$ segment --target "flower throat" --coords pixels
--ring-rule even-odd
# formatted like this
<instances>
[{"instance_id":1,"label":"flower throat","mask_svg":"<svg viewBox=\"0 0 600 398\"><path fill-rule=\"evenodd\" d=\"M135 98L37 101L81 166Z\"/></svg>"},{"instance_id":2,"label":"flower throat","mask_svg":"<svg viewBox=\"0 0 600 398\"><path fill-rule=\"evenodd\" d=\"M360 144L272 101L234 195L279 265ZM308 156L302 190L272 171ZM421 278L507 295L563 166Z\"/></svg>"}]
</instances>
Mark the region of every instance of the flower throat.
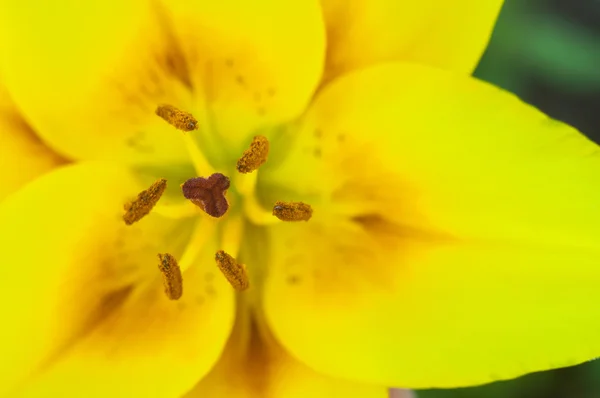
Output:
<instances>
[{"instance_id":1,"label":"flower throat","mask_svg":"<svg viewBox=\"0 0 600 398\"><path fill-rule=\"evenodd\" d=\"M218 219L224 216L230 208L226 193L231 184L229 177L221 173L214 173L205 177L201 176L190 178L181 185L182 195L212 218ZM139 193L135 199L125 203L123 219L127 225L132 225L148 215L159 201L167 186L167 180L161 177L147 189ZM183 295L183 280L180 268L174 256L168 253L158 254L159 262L158 268L162 275L165 295L172 300L177 300ZM242 291L250 288L249 278L246 266L238 262L234 257L222 250L215 252L215 262L220 271L235 290ZM239 173L246 174L255 172L267 161L269 152L269 140L265 137L257 134L237 162L236 169ZM198 121L189 113L170 105L158 105L155 114L185 134L198 129ZM288 222L307 221L312 217L312 207L302 202L288 202L278 201L272 207L271 216L279 220ZM203 157L189 136L184 138L193 160Z\"/></svg>"}]
</instances>

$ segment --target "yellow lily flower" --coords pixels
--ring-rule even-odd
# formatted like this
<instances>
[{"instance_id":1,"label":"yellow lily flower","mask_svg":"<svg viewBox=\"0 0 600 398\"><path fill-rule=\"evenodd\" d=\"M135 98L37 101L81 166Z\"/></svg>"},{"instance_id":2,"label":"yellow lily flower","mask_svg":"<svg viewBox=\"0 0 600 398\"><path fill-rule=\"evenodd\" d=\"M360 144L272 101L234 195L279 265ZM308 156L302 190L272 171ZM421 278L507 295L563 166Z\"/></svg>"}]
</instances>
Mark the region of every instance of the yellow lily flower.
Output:
<instances>
[{"instance_id":1,"label":"yellow lily flower","mask_svg":"<svg viewBox=\"0 0 600 398\"><path fill-rule=\"evenodd\" d=\"M600 354L598 302L600 217L600 159L596 146L570 127L550 119L509 94L468 76L485 46L502 1L465 0L436 4L377 0L201 1L125 1L36 3L34 7L21 0L2 0L0 19L0 76L5 87L2 104L2 181L12 179L0 208L1 250L4 262L0 308L5 323L0 334L1 396L139 397L386 397L388 385L408 388L464 386L515 377L525 373L583 362ZM230 177L227 212L214 219L182 196L179 184L217 173ZM123 220L123 206L161 177L167 180L167 189L148 215L129 226ZM219 272L214 257L222 249L248 268L249 288L238 294ZM268 139L270 147L267 162L251 174L238 174L235 164L256 134ZM191 113L199 121L182 134L153 113L158 104L169 104ZM314 211L308 221L284 222L270 215L276 201L302 201ZM174 286L179 282L165 271L166 252L180 263L184 291L179 299L176 287L164 289L162 277ZM41 141L25 133L30 125ZM164 276L157 270L159 252Z\"/></svg>"}]
</instances>

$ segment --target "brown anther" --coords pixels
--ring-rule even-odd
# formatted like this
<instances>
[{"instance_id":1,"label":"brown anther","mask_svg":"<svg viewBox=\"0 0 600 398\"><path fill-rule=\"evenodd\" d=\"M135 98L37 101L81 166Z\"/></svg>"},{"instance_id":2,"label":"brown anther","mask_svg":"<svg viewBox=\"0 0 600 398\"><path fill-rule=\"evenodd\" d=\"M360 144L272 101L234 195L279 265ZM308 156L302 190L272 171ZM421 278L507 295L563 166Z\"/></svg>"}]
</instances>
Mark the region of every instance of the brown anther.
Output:
<instances>
[{"instance_id":1,"label":"brown anther","mask_svg":"<svg viewBox=\"0 0 600 398\"><path fill-rule=\"evenodd\" d=\"M198 128L198 121L189 113L178 109L172 105L162 104L157 107L155 111L156 115L160 117L176 128L185 132L189 132Z\"/></svg>"},{"instance_id":2,"label":"brown anther","mask_svg":"<svg viewBox=\"0 0 600 398\"><path fill-rule=\"evenodd\" d=\"M124 208L126 212L123 216L123 219L128 226L138 221L148 214L155 205L158 202L166 188L167 183L166 179L161 178L155 182L146 190L140 192L135 200L125 203Z\"/></svg>"},{"instance_id":3,"label":"brown anther","mask_svg":"<svg viewBox=\"0 0 600 398\"><path fill-rule=\"evenodd\" d=\"M159 269L162 274L163 278L164 291L167 297L171 300L178 300L182 295L183 291L181 270L172 254L164 253L166 254L158 254L160 262L158 266Z\"/></svg>"},{"instance_id":4,"label":"brown anther","mask_svg":"<svg viewBox=\"0 0 600 398\"><path fill-rule=\"evenodd\" d=\"M209 215L217 218L222 216L227 212L229 205L225 196L227 190L230 186L230 179L221 173L215 173L207 178L200 177L188 179L181 186L184 197L201 208Z\"/></svg>"},{"instance_id":5,"label":"brown anther","mask_svg":"<svg viewBox=\"0 0 600 398\"><path fill-rule=\"evenodd\" d=\"M312 210L311 206L302 202L287 202L277 201L274 206L272 214L282 221L307 221L311 218L313 210Z\"/></svg>"},{"instance_id":6,"label":"brown anther","mask_svg":"<svg viewBox=\"0 0 600 398\"><path fill-rule=\"evenodd\" d=\"M246 290L249 286L249 280L245 265L239 263L231 256L222 250L218 250L215 256L215 260L218 267L228 281L232 286L232 287L238 291Z\"/></svg>"},{"instance_id":7,"label":"brown anther","mask_svg":"<svg viewBox=\"0 0 600 398\"><path fill-rule=\"evenodd\" d=\"M237 163L237 170L241 173L249 173L257 169L267 161L269 150L269 143L266 137L258 135L259 136L255 136L249 148L243 154Z\"/></svg>"}]
</instances>

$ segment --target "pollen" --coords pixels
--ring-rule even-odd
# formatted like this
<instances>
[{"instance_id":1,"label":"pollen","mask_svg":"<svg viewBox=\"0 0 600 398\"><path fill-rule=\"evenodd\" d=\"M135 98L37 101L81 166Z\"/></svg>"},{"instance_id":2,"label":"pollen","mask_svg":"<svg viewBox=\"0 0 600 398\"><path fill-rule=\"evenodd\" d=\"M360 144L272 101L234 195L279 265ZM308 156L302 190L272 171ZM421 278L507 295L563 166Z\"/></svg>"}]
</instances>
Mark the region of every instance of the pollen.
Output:
<instances>
[{"instance_id":1,"label":"pollen","mask_svg":"<svg viewBox=\"0 0 600 398\"><path fill-rule=\"evenodd\" d=\"M269 143L266 137L258 135L259 136L255 136L250 146L243 154L237 163L237 170L241 173L249 173L256 170L267 161L269 150Z\"/></svg>"},{"instance_id":2,"label":"pollen","mask_svg":"<svg viewBox=\"0 0 600 398\"><path fill-rule=\"evenodd\" d=\"M200 177L188 179L181 185L183 196L204 210L209 215L216 218L222 217L227 212L229 205L225 196L227 190L230 186L230 179L221 173L215 173L206 178Z\"/></svg>"},{"instance_id":3,"label":"pollen","mask_svg":"<svg viewBox=\"0 0 600 398\"><path fill-rule=\"evenodd\" d=\"M231 256L222 250L218 250L215 256L215 259L218 267L225 277L236 291L243 291L249 288L249 280L245 265L239 263Z\"/></svg>"},{"instance_id":4,"label":"pollen","mask_svg":"<svg viewBox=\"0 0 600 398\"><path fill-rule=\"evenodd\" d=\"M135 200L125 203L124 207L125 213L122 218L128 226L138 221L148 214L160 199L166 188L167 183L166 179L161 178L155 182L146 190L140 192Z\"/></svg>"},{"instance_id":5,"label":"pollen","mask_svg":"<svg viewBox=\"0 0 600 398\"><path fill-rule=\"evenodd\" d=\"M308 221L312 216L313 211L311 206L302 202L287 202L277 201L273 208L273 215L279 219L283 221Z\"/></svg>"},{"instance_id":6,"label":"pollen","mask_svg":"<svg viewBox=\"0 0 600 398\"><path fill-rule=\"evenodd\" d=\"M157 107L155 111L156 115L157 115L166 121L173 126L182 131L187 132L198 129L198 121L190 113L180 110L172 105L162 104Z\"/></svg>"},{"instance_id":7,"label":"pollen","mask_svg":"<svg viewBox=\"0 0 600 398\"><path fill-rule=\"evenodd\" d=\"M166 253L164 254L158 254L160 262L158 267L163 277L164 292L170 300L178 300L182 295L183 290L182 281L182 276L180 268L175 259L171 254Z\"/></svg>"}]
</instances>

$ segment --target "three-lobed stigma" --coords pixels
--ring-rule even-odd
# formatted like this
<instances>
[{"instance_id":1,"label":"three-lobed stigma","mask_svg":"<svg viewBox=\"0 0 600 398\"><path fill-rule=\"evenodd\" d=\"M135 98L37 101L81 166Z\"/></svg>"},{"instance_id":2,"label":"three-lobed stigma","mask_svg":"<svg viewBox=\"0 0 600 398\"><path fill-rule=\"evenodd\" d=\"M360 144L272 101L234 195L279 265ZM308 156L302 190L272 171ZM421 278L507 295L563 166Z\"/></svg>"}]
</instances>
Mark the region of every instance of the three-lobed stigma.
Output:
<instances>
[{"instance_id":1,"label":"three-lobed stigma","mask_svg":"<svg viewBox=\"0 0 600 398\"><path fill-rule=\"evenodd\" d=\"M227 212L229 205L225 195L230 186L230 179L221 173L214 173L207 178L199 177L189 179L181 185L183 196L198 206L211 216L217 218L222 217Z\"/></svg>"}]
</instances>

